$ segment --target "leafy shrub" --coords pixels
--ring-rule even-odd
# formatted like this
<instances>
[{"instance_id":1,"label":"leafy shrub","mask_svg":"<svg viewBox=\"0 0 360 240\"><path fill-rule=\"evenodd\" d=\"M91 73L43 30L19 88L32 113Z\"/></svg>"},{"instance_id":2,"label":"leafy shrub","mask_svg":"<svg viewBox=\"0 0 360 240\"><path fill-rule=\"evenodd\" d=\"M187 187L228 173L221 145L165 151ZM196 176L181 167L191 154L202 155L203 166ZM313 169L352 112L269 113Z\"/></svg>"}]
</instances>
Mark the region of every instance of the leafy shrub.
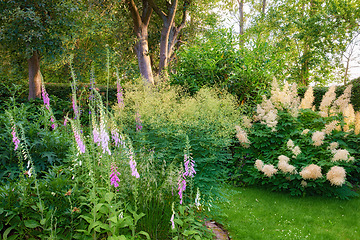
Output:
<instances>
[{"instance_id":1,"label":"leafy shrub","mask_svg":"<svg viewBox=\"0 0 360 240\"><path fill-rule=\"evenodd\" d=\"M356 146L357 139L352 128L353 124L346 119L350 117L346 111L340 110L349 104L350 96L345 93L350 91L345 90L343 95L336 100L335 95L325 95L319 112L312 111L310 106L300 105L296 88L290 88L286 84L282 91L275 85L270 99L265 98L262 104L258 105L254 123L251 126L246 117L243 126L238 128L237 136L241 144L236 149L237 158L231 167L238 167L242 164L241 173L238 168L233 171L235 175L231 177L232 181L248 184L257 184L266 185L276 191L289 191L291 195L318 194L347 198L357 195L351 189L359 183L358 146ZM302 101L309 101L308 97L304 97ZM327 105L324 110L325 101ZM346 132L340 129L344 128ZM311 105L313 100L310 100Z\"/></svg>"},{"instance_id":2,"label":"leafy shrub","mask_svg":"<svg viewBox=\"0 0 360 240\"><path fill-rule=\"evenodd\" d=\"M153 91L138 85L136 88L125 87L126 91L124 100L125 108L121 109L115 107L117 120L122 124L123 131L130 136L136 149L154 149L157 154L161 155L166 164L178 164L183 161L183 150L186 146L188 138L193 159L194 159L197 173L195 177L195 186L200 188L202 194L209 196L210 192L216 189L217 184L226 177L226 163L231 157L230 147L233 142L234 125L239 120L239 113L234 98L229 94L206 88L200 89L198 93L192 97L188 96L183 92L172 87L161 86L158 90ZM142 129L137 131L135 118L141 120Z\"/></svg>"}]
</instances>

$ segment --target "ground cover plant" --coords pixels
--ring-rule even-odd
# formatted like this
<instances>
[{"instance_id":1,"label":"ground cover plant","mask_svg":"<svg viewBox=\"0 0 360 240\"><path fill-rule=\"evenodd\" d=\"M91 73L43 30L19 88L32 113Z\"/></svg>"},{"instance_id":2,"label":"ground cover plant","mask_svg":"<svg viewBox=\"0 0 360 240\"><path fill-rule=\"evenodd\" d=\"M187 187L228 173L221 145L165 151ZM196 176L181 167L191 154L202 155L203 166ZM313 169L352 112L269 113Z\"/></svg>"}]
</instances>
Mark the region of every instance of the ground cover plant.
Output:
<instances>
[{"instance_id":1,"label":"ground cover plant","mask_svg":"<svg viewBox=\"0 0 360 240\"><path fill-rule=\"evenodd\" d=\"M355 114L352 106L349 102L351 94L351 85L347 87L343 94L336 99L335 86L331 87L324 96L319 109L315 109L312 104L314 98L310 86L301 102L297 95L296 84L290 88L286 83L283 90L274 82L269 100L264 96L263 102L257 106L257 111L253 118L253 123L249 117L243 117L243 126L237 126L237 137L241 145L235 152L239 158L234 171L233 180L239 183L265 185L276 191L287 191L294 195L316 194L346 198L352 197L357 195L352 189L358 185L359 181L358 145L359 123L359 113Z\"/></svg>"},{"instance_id":2,"label":"ground cover plant","mask_svg":"<svg viewBox=\"0 0 360 240\"><path fill-rule=\"evenodd\" d=\"M296 197L292 197L285 193L274 192L270 192L268 188L260 187L236 187L227 185L222 188L227 200L218 202L218 205L221 210L216 218L229 232L231 239L258 240L295 239L337 240L354 239L358 239L360 235L359 209L360 203L359 197L349 200L343 200L318 196Z\"/></svg>"}]
</instances>

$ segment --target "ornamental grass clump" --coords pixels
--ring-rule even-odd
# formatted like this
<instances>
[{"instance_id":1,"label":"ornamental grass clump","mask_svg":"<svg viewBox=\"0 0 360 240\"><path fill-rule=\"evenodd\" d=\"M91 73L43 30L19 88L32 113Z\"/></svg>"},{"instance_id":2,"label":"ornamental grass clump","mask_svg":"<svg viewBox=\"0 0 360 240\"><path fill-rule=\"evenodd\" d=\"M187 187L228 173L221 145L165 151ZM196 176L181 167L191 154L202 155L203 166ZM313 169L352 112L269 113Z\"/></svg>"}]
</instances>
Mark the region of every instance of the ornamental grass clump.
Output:
<instances>
[{"instance_id":1,"label":"ornamental grass clump","mask_svg":"<svg viewBox=\"0 0 360 240\"><path fill-rule=\"evenodd\" d=\"M269 185L273 190L286 191L293 195L310 194L322 194L328 196L334 196L342 198L347 198L357 195L351 188L360 182L359 169L358 170L359 149L354 132L355 115L349 100L351 95L351 86L347 87L343 94L337 99L335 93L335 86L330 87L328 91L324 96L318 111L313 107L314 95L310 86L301 102L296 94L296 85L289 86L286 82L282 89L277 83L273 83L270 99L263 96L263 102L258 105L252 123L245 124L252 127L237 127L237 137L240 143L235 155L243 159L240 183L250 184Z\"/></svg>"}]
</instances>

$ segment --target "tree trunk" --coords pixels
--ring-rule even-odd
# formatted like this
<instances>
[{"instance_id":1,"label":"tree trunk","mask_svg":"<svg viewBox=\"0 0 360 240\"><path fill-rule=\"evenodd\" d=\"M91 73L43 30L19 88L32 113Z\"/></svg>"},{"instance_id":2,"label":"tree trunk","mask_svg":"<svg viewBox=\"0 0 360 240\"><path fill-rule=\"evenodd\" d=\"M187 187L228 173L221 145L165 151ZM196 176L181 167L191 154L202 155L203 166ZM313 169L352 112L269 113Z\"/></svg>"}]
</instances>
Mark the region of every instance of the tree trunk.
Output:
<instances>
[{"instance_id":1,"label":"tree trunk","mask_svg":"<svg viewBox=\"0 0 360 240\"><path fill-rule=\"evenodd\" d=\"M240 28L239 30L240 46L243 46L244 44L243 36L244 34L244 0L238 0L239 6L239 28Z\"/></svg>"},{"instance_id":2,"label":"tree trunk","mask_svg":"<svg viewBox=\"0 0 360 240\"><path fill-rule=\"evenodd\" d=\"M142 7L142 13L141 17L136 5L133 0L126 0L129 9L133 20L134 26L134 32L137 38L137 43L135 44L135 48L138 60L139 69L140 73L147 83L154 84L154 80L152 72L151 61L148 49L148 27L152 13L152 9L147 0L142 1L143 6Z\"/></svg>"},{"instance_id":3,"label":"tree trunk","mask_svg":"<svg viewBox=\"0 0 360 240\"><path fill-rule=\"evenodd\" d=\"M28 99L31 100L29 99L41 98L41 81L40 64L40 60L37 51L34 51L32 56L28 61L29 81L29 94Z\"/></svg>"},{"instance_id":4,"label":"tree trunk","mask_svg":"<svg viewBox=\"0 0 360 240\"><path fill-rule=\"evenodd\" d=\"M266 4L266 0L263 0L262 3L262 14L265 14Z\"/></svg>"},{"instance_id":5,"label":"tree trunk","mask_svg":"<svg viewBox=\"0 0 360 240\"><path fill-rule=\"evenodd\" d=\"M147 27L143 26L141 31L137 34L138 40L138 41L135 46L135 48L138 60L139 69L141 74L143 78L147 80L148 83L154 84L154 80L153 76L152 71L151 61L148 48L148 38Z\"/></svg>"}]
</instances>

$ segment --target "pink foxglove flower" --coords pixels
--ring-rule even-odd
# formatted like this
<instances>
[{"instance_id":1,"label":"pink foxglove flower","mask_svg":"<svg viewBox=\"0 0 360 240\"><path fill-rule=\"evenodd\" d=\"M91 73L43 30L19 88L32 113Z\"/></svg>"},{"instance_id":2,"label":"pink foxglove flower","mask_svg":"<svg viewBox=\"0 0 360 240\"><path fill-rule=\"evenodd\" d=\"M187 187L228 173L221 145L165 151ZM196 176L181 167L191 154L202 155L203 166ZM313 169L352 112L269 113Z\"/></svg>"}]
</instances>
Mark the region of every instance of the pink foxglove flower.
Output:
<instances>
[{"instance_id":1,"label":"pink foxglove flower","mask_svg":"<svg viewBox=\"0 0 360 240\"><path fill-rule=\"evenodd\" d=\"M137 112L135 117L136 123L136 131L141 131L142 127L142 121L140 117L141 117L139 113Z\"/></svg>"},{"instance_id":2,"label":"pink foxglove flower","mask_svg":"<svg viewBox=\"0 0 360 240\"><path fill-rule=\"evenodd\" d=\"M17 136L16 133L14 125L12 128L12 132L13 140L12 140L15 146L14 151L16 151L19 146L20 141Z\"/></svg>"},{"instance_id":3,"label":"pink foxglove flower","mask_svg":"<svg viewBox=\"0 0 360 240\"><path fill-rule=\"evenodd\" d=\"M137 170L136 165L137 165L135 160L133 158L133 154L131 151L130 154L129 158L130 158L129 164L132 172L132 176L137 177L135 178L139 178L140 176Z\"/></svg>"},{"instance_id":4,"label":"pink foxglove flower","mask_svg":"<svg viewBox=\"0 0 360 240\"><path fill-rule=\"evenodd\" d=\"M72 126L73 131L76 142L77 142L78 148L80 152L81 153L85 153L85 144L84 144L80 134L77 129L76 130L74 126Z\"/></svg>"},{"instance_id":5,"label":"pink foxglove flower","mask_svg":"<svg viewBox=\"0 0 360 240\"><path fill-rule=\"evenodd\" d=\"M42 93L43 101L45 106L49 111L50 107L50 101L48 93L47 93L45 88L43 84L42 89Z\"/></svg>"},{"instance_id":6,"label":"pink foxglove flower","mask_svg":"<svg viewBox=\"0 0 360 240\"><path fill-rule=\"evenodd\" d=\"M191 156L187 156L187 154L184 154L184 164L185 170L184 177L188 176L190 177L194 177L194 174L196 174L196 172L194 168L194 161L192 157Z\"/></svg>"},{"instance_id":7,"label":"pink foxglove flower","mask_svg":"<svg viewBox=\"0 0 360 240\"><path fill-rule=\"evenodd\" d=\"M186 189L186 180L184 175L181 171L180 174L180 175L178 179L178 191L179 189L178 193L180 200L180 204L182 204L183 198L183 193Z\"/></svg>"},{"instance_id":8,"label":"pink foxglove flower","mask_svg":"<svg viewBox=\"0 0 360 240\"><path fill-rule=\"evenodd\" d=\"M117 166L116 168L115 163L112 163L111 166L111 171L110 178L111 186L112 184L115 188L119 186L119 184L120 180L118 176L120 176L120 174L117 170Z\"/></svg>"},{"instance_id":9,"label":"pink foxglove flower","mask_svg":"<svg viewBox=\"0 0 360 240\"><path fill-rule=\"evenodd\" d=\"M123 94L123 90L121 86L120 81L117 81L117 95L118 105L120 109L123 109L125 105L124 106Z\"/></svg>"}]
</instances>

